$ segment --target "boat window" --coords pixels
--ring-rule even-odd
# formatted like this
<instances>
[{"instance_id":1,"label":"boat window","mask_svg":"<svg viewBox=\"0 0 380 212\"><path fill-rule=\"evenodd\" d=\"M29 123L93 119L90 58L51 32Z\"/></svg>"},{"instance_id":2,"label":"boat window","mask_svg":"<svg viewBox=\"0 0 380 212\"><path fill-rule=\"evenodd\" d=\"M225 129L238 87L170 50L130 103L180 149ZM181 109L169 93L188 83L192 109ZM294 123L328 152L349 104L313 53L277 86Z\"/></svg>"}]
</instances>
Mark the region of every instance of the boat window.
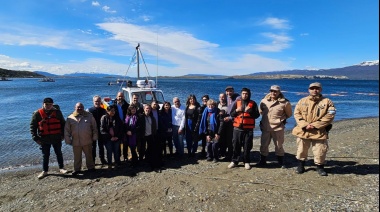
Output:
<instances>
[{"instance_id":1,"label":"boat window","mask_svg":"<svg viewBox=\"0 0 380 212\"><path fill-rule=\"evenodd\" d=\"M163 104L165 101L163 95L163 93L159 92L154 92L153 95L154 93L154 98L159 104Z\"/></svg>"}]
</instances>

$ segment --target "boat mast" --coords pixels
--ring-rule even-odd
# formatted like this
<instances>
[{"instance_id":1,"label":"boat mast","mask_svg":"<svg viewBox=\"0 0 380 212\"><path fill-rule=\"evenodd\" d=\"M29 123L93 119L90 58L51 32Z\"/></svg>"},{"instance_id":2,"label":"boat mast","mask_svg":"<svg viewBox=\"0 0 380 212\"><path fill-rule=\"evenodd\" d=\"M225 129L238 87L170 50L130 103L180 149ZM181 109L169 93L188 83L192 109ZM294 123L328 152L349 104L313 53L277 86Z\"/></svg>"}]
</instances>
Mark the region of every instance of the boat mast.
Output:
<instances>
[{"instance_id":1,"label":"boat mast","mask_svg":"<svg viewBox=\"0 0 380 212\"><path fill-rule=\"evenodd\" d=\"M137 64L137 80L141 79L140 78L139 67L139 59L140 53L139 49L140 45L139 42L136 48L136 52Z\"/></svg>"}]
</instances>

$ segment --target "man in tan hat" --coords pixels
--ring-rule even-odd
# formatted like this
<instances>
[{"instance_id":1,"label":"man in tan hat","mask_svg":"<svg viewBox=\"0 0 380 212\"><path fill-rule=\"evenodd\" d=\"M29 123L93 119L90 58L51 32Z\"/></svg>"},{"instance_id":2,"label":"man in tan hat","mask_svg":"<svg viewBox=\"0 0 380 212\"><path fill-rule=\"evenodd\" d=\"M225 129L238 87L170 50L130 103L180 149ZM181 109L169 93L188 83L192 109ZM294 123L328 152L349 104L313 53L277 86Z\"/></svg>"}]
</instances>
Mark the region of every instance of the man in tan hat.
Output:
<instances>
[{"instance_id":1,"label":"man in tan hat","mask_svg":"<svg viewBox=\"0 0 380 212\"><path fill-rule=\"evenodd\" d=\"M278 163L280 167L285 168L284 163L284 156L285 152L283 147L284 139L284 132L286 120L292 115L292 110L290 102L286 99L281 91L280 86L276 85L271 85L269 92L260 102L259 111L262 116L260 124L260 128L262 132L261 137L260 156L260 161L256 166L266 166L266 159L269 153L269 145L272 139L274 141L275 149L275 153L277 156Z\"/></svg>"},{"instance_id":2,"label":"man in tan hat","mask_svg":"<svg viewBox=\"0 0 380 212\"><path fill-rule=\"evenodd\" d=\"M294 117L297 124L291 133L297 137L297 143L298 147L296 157L300 161L296 171L299 175L305 172L304 166L308 155L308 150L311 145L314 157L314 162L317 166L317 171L320 176L327 176L324 166L327 152L328 150L328 131L334 119L336 112L335 106L331 100L322 96L321 92L322 90L322 85L318 82L309 84L309 96L302 98L297 104L294 111Z\"/></svg>"}]
</instances>

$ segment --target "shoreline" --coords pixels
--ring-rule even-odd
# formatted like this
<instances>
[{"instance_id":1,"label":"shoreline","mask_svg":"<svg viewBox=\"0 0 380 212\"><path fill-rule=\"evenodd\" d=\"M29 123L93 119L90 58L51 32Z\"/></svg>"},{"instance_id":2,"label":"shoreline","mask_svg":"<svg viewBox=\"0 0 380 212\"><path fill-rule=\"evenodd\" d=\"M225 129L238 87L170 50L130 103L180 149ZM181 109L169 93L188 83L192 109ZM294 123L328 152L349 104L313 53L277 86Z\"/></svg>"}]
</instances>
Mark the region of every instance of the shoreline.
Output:
<instances>
[{"instance_id":1,"label":"shoreline","mask_svg":"<svg viewBox=\"0 0 380 212\"><path fill-rule=\"evenodd\" d=\"M60 174L57 167L51 167L48 176L38 181L37 176L40 172L40 167L24 169L17 169L0 174L0 211L227 211L371 211L379 211L379 117L336 121L330 133L329 148L327 155L327 163L325 167L328 176L322 177L318 175L312 162L312 153L310 149L305 174L296 174L295 169L297 165L295 137L288 132L285 135L286 169L278 168L273 145L270 146L270 153L267 167L261 168L254 166L259 161L259 140L255 137L251 158L252 170L245 170L241 162L237 168L227 169L228 162L221 162L215 163L195 158L167 159L163 170L159 173L149 170L148 165L143 165L134 169L126 166L109 171L105 166L98 165L95 172L85 172L75 177L70 174ZM66 166L70 173L73 167L71 163Z\"/></svg>"},{"instance_id":2,"label":"shoreline","mask_svg":"<svg viewBox=\"0 0 380 212\"><path fill-rule=\"evenodd\" d=\"M12 167L4 167L0 168L0 175L3 173L11 172L26 171L30 170L41 169L41 163L37 163L39 164L19 164ZM339 123L347 121L361 120L372 119L379 119L379 117L373 116L374 117L355 118L351 118L335 121L334 120L333 125ZM58 164L56 161L52 163L49 163L49 167L53 169L58 169ZM73 162L73 158L72 160L64 160L65 167L68 165L72 166ZM260 135L254 135L254 146L258 141L259 143ZM291 136L291 133L292 129L286 129L285 131L285 135L287 136ZM52 150L51 153L50 157L54 159L55 158L55 154ZM252 149L252 151L259 151L256 149ZM83 164L85 160L83 157Z\"/></svg>"}]
</instances>

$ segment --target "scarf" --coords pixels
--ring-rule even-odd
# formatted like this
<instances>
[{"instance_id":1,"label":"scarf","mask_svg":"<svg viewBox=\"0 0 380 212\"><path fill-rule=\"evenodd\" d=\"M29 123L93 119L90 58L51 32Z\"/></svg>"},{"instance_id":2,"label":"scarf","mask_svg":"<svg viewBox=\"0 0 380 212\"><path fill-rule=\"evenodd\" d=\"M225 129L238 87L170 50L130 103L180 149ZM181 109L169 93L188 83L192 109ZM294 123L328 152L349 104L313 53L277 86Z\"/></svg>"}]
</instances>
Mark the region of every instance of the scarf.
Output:
<instances>
[{"instance_id":1,"label":"scarf","mask_svg":"<svg viewBox=\"0 0 380 212\"><path fill-rule=\"evenodd\" d=\"M207 124L209 124L209 128L211 131L215 131L215 127L217 122L216 121L216 107L215 107L211 109L207 107L203 112L199 128L199 134L205 133L207 129ZM209 123L207 123L207 119L209 115L210 116L209 121Z\"/></svg>"},{"instance_id":2,"label":"scarf","mask_svg":"<svg viewBox=\"0 0 380 212\"><path fill-rule=\"evenodd\" d=\"M136 127L137 117L136 115L132 115L130 116L128 115L125 120L125 123L133 129Z\"/></svg>"}]
</instances>

